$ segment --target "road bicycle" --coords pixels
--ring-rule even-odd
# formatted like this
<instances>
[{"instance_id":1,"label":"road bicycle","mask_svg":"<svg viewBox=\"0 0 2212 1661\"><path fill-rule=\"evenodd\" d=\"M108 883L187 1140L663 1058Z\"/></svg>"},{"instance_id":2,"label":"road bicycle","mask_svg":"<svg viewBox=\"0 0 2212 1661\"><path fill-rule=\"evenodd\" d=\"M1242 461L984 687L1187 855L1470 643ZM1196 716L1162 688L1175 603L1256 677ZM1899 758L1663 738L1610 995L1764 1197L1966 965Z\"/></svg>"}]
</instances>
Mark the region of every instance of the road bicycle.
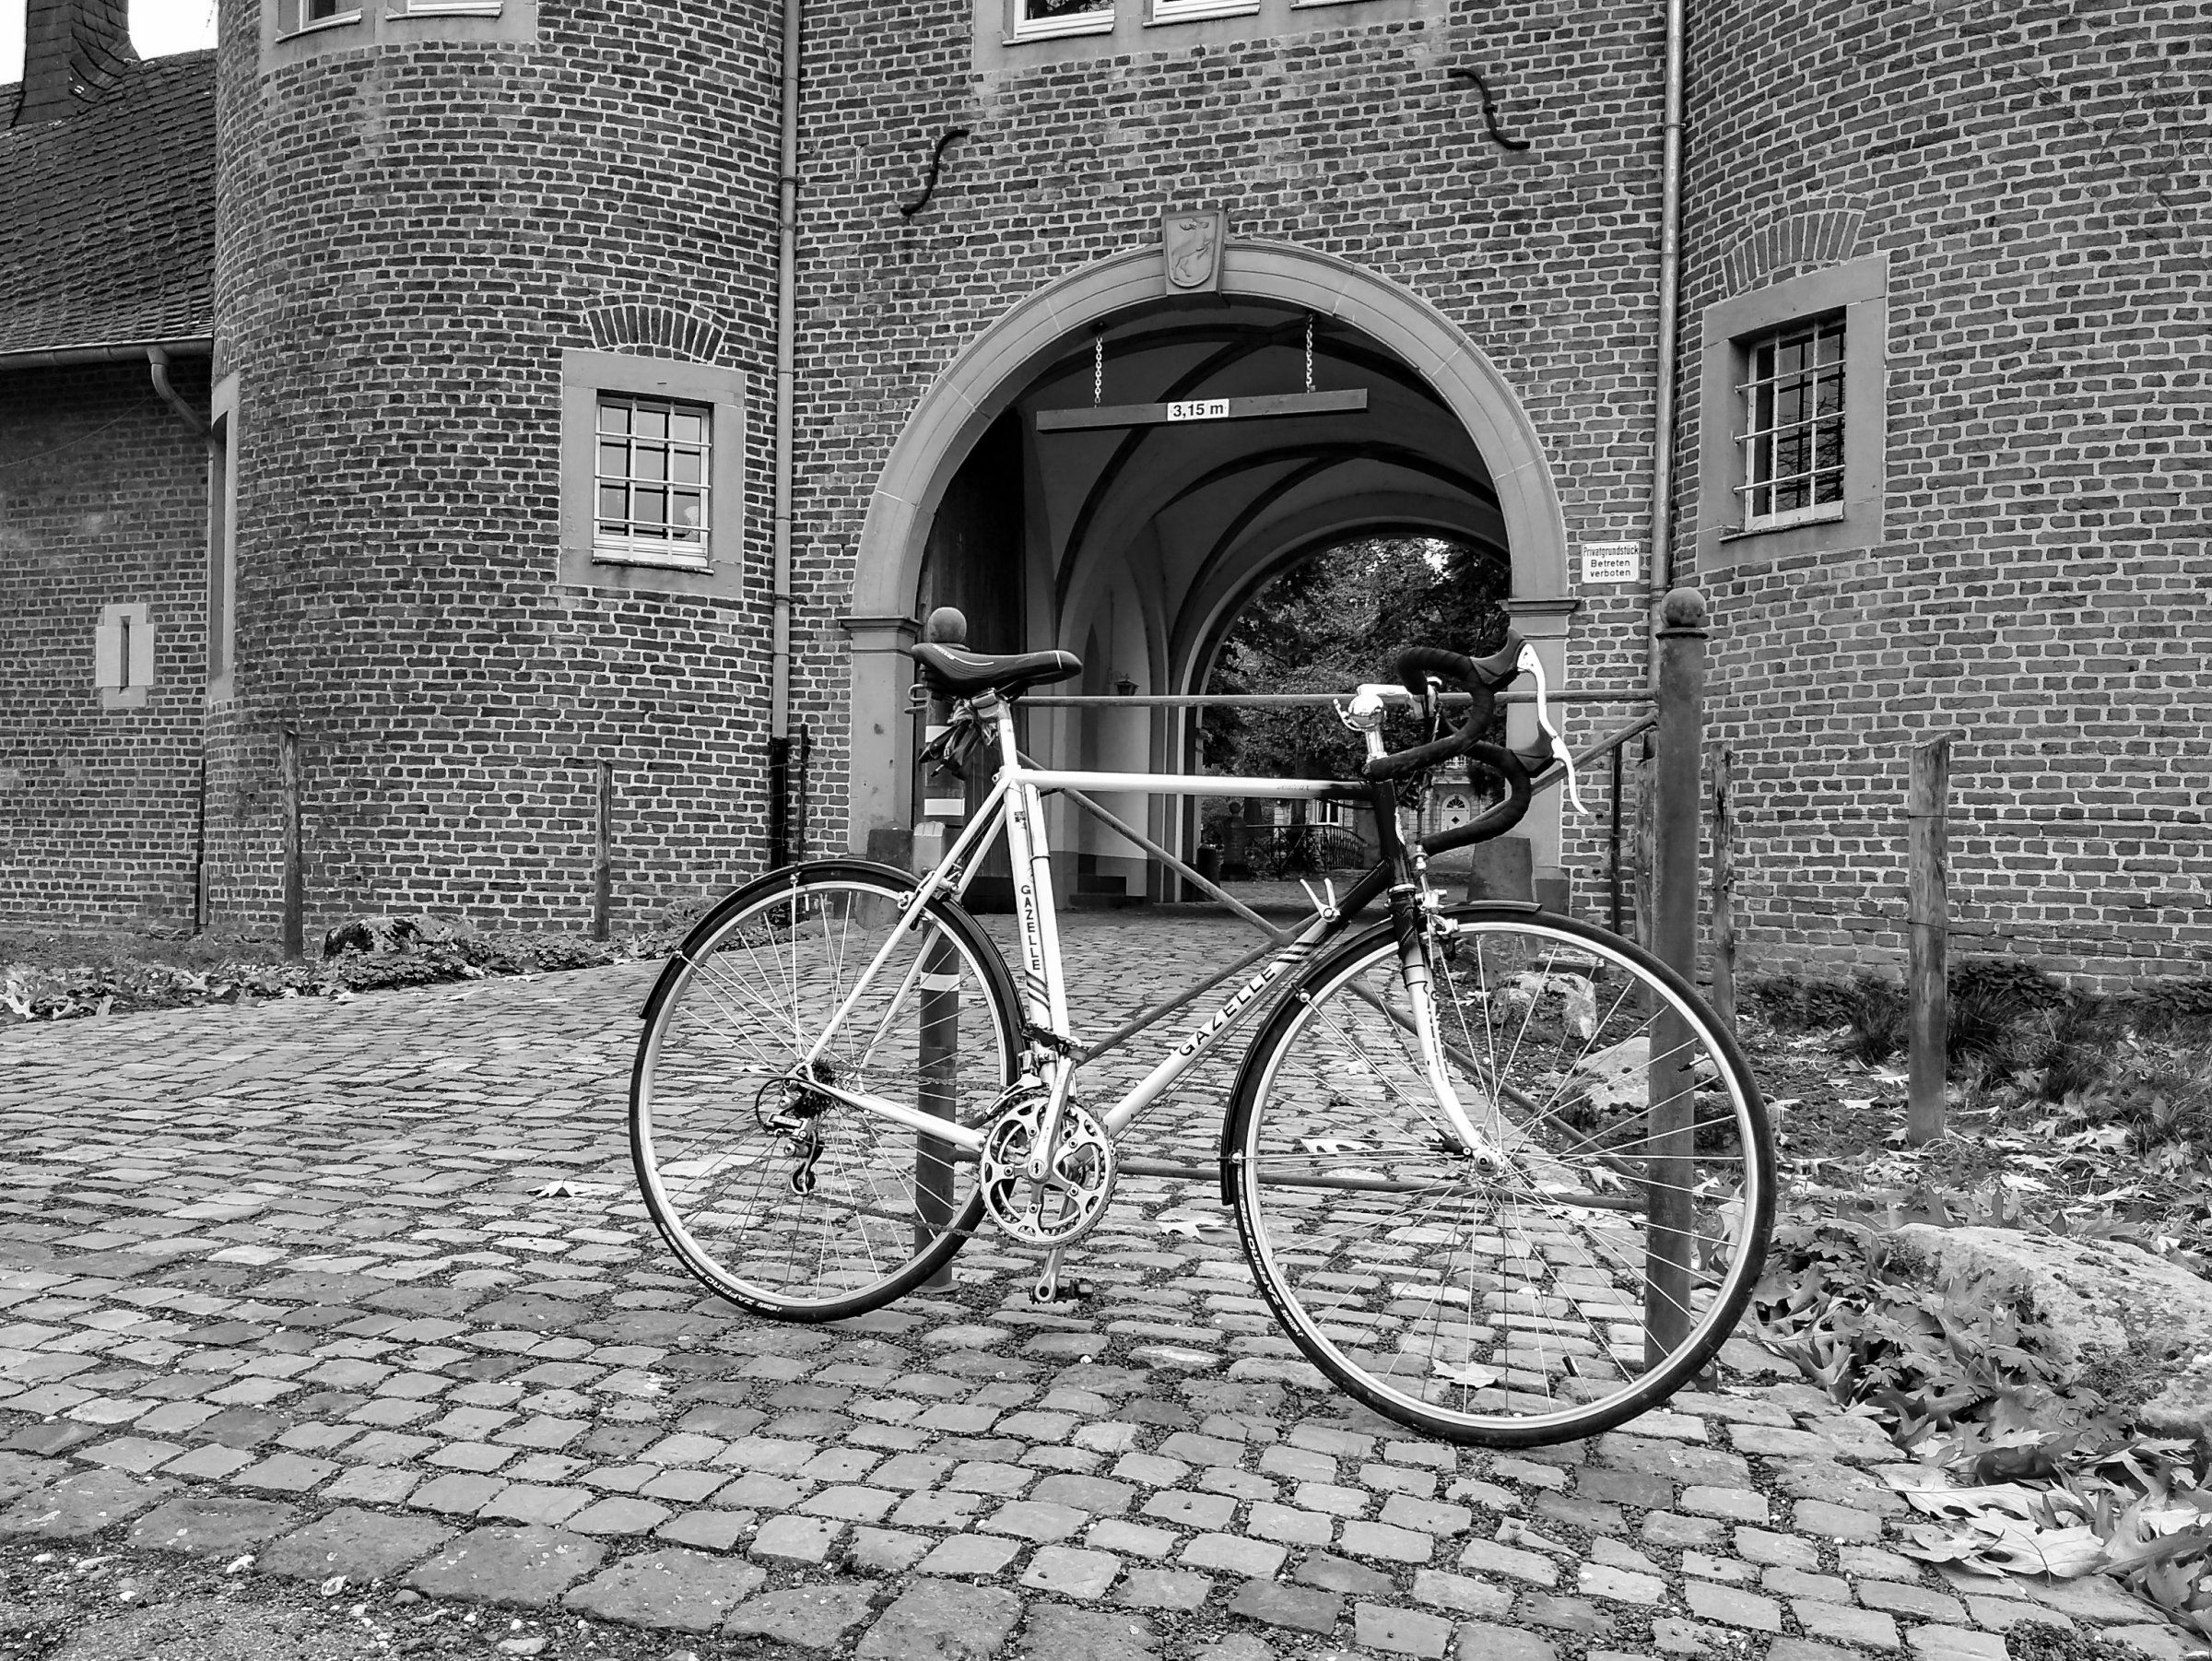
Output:
<instances>
[{"instance_id":1,"label":"road bicycle","mask_svg":"<svg viewBox=\"0 0 2212 1661\"><path fill-rule=\"evenodd\" d=\"M1063 1253L1100 1223L1124 1168L1124 1133L1244 1023L1260 1022L1238 1064L1214 1164L1196 1168L1231 1207L1254 1281L1297 1349L1344 1392L1407 1427L1462 1443L1526 1447L1616 1427L1665 1398L1707 1365L1748 1300L1765 1252L1776 1196L1772 1146L1759 1092L1735 1043L1680 974L1625 938L1524 902L1450 903L1430 878L1430 855L1503 833L1526 812L1534 790L1574 782L1533 650L1512 639L1488 658L1417 647L1399 658L1401 686L1361 686L1338 711L1367 752L1356 781L1082 772L1038 767L1016 748L1016 701L1081 668L1066 652L991 656L925 642L909 649L952 713L927 759L997 762L990 792L934 870L921 877L855 858L780 869L726 896L692 930L651 992L631 1086L632 1157L648 1209L676 1255L698 1279L744 1311L783 1321L830 1322L877 1308L937 1275L985 1222L1045 1254L1035 1296L1056 1296ZM1149 1016L1087 1045L1067 1012L1043 799L1096 791L1350 799L1371 808L1381 857L1343 896L1317 895L1317 911L1109 1106L1078 1094L1084 1066L1159 1023ZM1430 774L1459 759L1502 780L1505 796L1468 825L1421 841L1407 830ZM1012 863L1019 979L960 900L985 850L1003 833ZM1539 748L1524 753L1488 740L1499 693L1522 672L1535 679ZM1425 724L1426 741L1390 752L1382 730L1394 704ZM1469 706L1455 728L1442 711L1453 687Z\"/></svg>"}]
</instances>

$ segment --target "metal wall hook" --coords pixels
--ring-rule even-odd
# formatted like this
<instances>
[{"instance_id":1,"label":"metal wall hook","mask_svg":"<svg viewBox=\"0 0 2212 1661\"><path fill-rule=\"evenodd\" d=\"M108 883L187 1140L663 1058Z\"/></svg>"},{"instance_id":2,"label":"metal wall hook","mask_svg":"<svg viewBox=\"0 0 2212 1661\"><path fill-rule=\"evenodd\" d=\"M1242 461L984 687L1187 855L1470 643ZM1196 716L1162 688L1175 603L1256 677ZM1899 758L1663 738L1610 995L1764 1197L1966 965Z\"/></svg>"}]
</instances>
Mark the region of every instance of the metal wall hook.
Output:
<instances>
[{"instance_id":1,"label":"metal wall hook","mask_svg":"<svg viewBox=\"0 0 2212 1661\"><path fill-rule=\"evenodd\" d=\"M947 150L954 141L972 136L971 129L957 127L946 131L937 140L934 149L924 187L920 196L911 203L900 205L900 211L902 217L910 219L928 206L938 185L943 159Z\"/></svg>"},{"instance_id":2,"label":"metal wall hook","mask_svg":"<svg viewBox=\"0 0 2212 1661\"><path fill-rule=\"evenodd\" d=\"M1470 68L1453 67L1447 72L1451 77L1471 82L1480 95L1482 112L1489 137L1502 148L1515 152L1527 151L1531 147L1530 141L1515 139L1506 135L1500 126L1497 106L1490 90L1481 74Z\"/></svg>"}]
</instances>

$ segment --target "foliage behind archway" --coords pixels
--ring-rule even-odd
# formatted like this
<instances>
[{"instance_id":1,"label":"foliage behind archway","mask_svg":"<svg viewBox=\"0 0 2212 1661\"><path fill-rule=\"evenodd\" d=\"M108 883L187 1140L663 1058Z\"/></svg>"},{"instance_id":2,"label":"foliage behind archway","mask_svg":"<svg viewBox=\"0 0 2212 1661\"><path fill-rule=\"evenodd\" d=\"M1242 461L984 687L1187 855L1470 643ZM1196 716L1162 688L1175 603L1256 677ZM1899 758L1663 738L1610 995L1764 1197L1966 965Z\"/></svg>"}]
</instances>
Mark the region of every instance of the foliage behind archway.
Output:
<instances>
[{"instance_id":1,"label":"foliage behind archway","mask_svg":"<svg viewBox=\"0 0 2212 1661\"><path fill-rule=\"evenodd\" d=\"M1369 536L1326 548L1275 577L1244 606L1224 635L1204 689L1215 694L1345 692L1359 683L1391 680L1397 653L1409 645L1432 645L1477 656L1498 649L1510 627L1503 602L1511 592L1510 564L1495 551L1429 536ZM1200 720L1200 754L1207 772L1279 777L1354 776L1360 758L1360 746L1328 707L1207 708ZM1222 798L1205 804L1202 841L1220 843L1231 815L1253 816L1241 803ZM1421 740L1408 715L1394 715L1385 734L1393 749ZM1293 819L1304 823L1303 804L1297 804Z\"/></svg>"}]
</instances>

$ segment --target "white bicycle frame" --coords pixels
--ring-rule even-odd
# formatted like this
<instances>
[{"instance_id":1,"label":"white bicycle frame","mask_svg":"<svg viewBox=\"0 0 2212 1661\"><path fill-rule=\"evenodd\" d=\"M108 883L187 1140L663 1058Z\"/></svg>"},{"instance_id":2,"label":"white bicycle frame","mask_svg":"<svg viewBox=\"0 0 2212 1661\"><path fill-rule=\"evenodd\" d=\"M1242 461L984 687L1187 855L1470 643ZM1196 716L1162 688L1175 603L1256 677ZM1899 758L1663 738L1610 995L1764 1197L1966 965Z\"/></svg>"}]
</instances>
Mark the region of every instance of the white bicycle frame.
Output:
<instances>
[{"instance_id":1,"label":"white bicycle frame","mask_svg":"<svg viewBox=\"0 0 2212 1661\"><path fill-rule=\"evenodd\" d=\"M1356 782L1055 770L1030 766L1017 750L1011 702L986 693L969 701L976 713L994 722L1002 761L990 792L937 865L905 903L916 910L933 894L959 899L970 864L1005 827L1013 870L1016 912L1022 949L1022 1001L1036 1075L1049 1091L1049 1105L1031 1161L1041 1177L1078 1062L1067 1026L1066 998L1043 809L1043 793L1058 790L1322 800L1369 800L1369 786ZM1336 909L1324 906L1311 924L1288 940L1143 1078L1097 1118L1107 1135L1117 1142L1126 1127L1203 1059L1275 982L1347 926ZM1426 995L1409 998L1415 1033L1439 1108L1468 1151L1484 1152L1490 1144L1475 1127L1455 1094ZM818 1079L810 1089L973 1153L982 1149L984 1133L872 1093L847 1090ZM818 1036L796 1071L808 1074L895 949L900 931L893 931ZM1359 689L1399 701L1412 701L1401 688ZM902 984L888 1008L901 1009L914 986ZM906 972L910 983L919 982L924 966L920 960Z\"/></svg>"}]
</instances>

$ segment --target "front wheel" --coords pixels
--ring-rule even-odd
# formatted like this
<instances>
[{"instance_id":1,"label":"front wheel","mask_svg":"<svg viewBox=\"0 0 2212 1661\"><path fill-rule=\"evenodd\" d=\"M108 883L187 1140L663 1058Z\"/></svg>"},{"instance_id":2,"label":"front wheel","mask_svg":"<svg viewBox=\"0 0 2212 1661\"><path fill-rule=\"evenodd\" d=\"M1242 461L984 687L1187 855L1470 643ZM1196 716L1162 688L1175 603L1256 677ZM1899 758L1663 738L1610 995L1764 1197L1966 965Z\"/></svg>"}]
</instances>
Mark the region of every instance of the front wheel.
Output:
<instances>
[{"instance_id":1,"label":"front wheel","mask_svg":"<svg viewBox=\"0 0 2212 1661\"><path fill-rule=\"evenodd\" d=\"M1757 1089L1737 1047L1680 976L1632 944L1569 919L1477 905L1452 910L1447 936L1431 943L1431 1004L1446 1076L1483 1146L1470 1151L1450 1124L1422 1060L1397 947L1386 926L1350 942L1302 975L1255 1041L1241 1076L1227 1133L1240 1231L1260 1288L1300 1350L1346 1392L1396 1420L1452 1441L1512 1448L1561 1441L1612 1429L1665 1398L1703 1366L1733 1329L1759 1275L1775 1204L1772 1144Z\"/></svg>"},{"instance_id":2,"label":"front wheel","mask_svg":"<svg viewBox=\"0 0 2212 1661\"><path fill-rule=\"evenodd\" d=\"M920 901L913 878L860 861L826 861L776 872L727 897L693 929L654 985L633 1071L630 1121L633 1162L649 1213L684 1266L716 1292L747 1311L788 1321L826 1321L875 1309L931 1277L977 1228L982 1211L972 1152L845 1099L863 1094L978 1130L1015 1080L1021 1056L1017 997L1004 961L967 913L941 900Z\"/></svg>"}]
</instances>

